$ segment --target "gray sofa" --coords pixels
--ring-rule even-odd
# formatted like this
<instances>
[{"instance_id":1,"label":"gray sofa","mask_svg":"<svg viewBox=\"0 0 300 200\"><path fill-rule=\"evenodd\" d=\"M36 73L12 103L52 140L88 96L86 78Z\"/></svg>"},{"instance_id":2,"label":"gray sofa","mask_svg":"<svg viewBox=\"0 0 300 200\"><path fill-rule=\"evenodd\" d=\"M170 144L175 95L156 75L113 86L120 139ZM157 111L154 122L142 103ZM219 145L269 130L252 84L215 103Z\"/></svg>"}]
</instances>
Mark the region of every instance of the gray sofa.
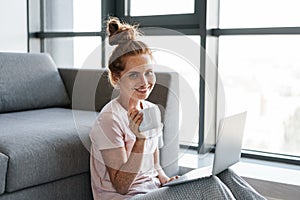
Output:
<instances>
[{"instance_id":1,"label":"gray sofa","mask_svg":"<svg viewBox=\"0 0 300 200\"><path fill-rule=\"evenodd\" d=\"M68 199L76 200L93 199L90 184L89 161L89 147L90 143L88 134L96 116L101 109L116 93L110 85L107 79L107 73L102 69L96 70L74 69L57 69L53 61L49 55L41 53L0 53L0 200L20 199L24 200L51 199ZM161 162L168 175L178 174L178 116L173 113L178 113L177 90L177 78L175 73L157 73L157 84L148 100L160 105L164 122L164 146L161 150Z\"/></svg>"}]
</instances>

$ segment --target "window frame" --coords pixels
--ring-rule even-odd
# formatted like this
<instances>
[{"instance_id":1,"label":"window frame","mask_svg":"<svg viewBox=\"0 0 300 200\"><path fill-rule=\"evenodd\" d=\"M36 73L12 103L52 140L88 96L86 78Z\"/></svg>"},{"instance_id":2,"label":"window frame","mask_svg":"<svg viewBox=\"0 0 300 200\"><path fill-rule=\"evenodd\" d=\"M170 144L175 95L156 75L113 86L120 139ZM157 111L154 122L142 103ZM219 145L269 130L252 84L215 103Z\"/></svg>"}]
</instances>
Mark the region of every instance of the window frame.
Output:
<instances>
[{"instance_id":1,"label":"window frame","mask_svg":"<svg viewBox=\"0 0 300 200\"><path fill-rule=\"evenodd\" d=\"M253 35L292 35L297 34L295 35L300 35L300 27L278 27L256 28L219 28L219 25L218 27L209 29L208 32L213 36L218 38L221 36L230 36ZM300 165L300 156L281 154L268 152L264 152L255 150L243 149L241 155L242 157L255 159L276 162L278 162L287 164Z\"/></svg>"}]
</instances>

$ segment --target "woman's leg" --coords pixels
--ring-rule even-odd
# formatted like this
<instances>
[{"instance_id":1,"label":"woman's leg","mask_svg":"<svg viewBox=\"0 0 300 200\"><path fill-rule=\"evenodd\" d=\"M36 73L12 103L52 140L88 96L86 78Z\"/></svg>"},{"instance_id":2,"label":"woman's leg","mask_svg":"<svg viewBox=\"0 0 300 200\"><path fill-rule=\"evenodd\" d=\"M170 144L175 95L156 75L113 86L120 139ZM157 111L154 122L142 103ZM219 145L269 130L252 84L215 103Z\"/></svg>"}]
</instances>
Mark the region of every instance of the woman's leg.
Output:
<instances>
[{"instance_id":1,"label":"woman's leg","mask_svg":"<svg viewBox=\"0 0 300 200\"><path fill-rule=\"evenodd\" d=\"M243 179L231 170L229 169L226 170L217 175L225 185L229 188L236 199L251 200L264 200L266 199L262 196L254 189Z\"/></svg>"},{"instance_id":2,"label":"woman's leg","mask_svg":"<svg viewBox=\"0 0 300 200\"><path fill-rule=\"evenodd\" d=\"M177 185L166 187L161 188L155 191L148 193L144 195L139 195L130 199L131 200L162 200L160 199L176 200L180 199L187 200L205 200L209 199L220 200L236 200L230 190L226 186L219 178L215 176L210 176L212 177L204 178L198 180Z\"/></svg>"}]
</instances>

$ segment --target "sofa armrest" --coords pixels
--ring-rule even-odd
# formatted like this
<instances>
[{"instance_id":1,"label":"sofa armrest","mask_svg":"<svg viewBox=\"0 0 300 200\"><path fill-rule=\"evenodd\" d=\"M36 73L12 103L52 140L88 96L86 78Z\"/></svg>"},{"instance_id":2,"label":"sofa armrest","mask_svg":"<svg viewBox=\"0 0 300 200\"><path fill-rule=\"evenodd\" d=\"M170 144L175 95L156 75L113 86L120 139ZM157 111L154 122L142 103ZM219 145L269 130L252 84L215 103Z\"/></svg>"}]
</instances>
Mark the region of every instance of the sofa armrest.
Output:
<instances>
[{"instance_id":1,"label":"sofa armrest","mask_svg":"<svg viewBox=\"0 0 300 200\"><path fill-rule=\"evenodd\" d=\"M157 104L161 108L162 114L162 118L164 126L163 136L164 146L160 150L160 162L162 167L167 175L170 176L179 175L179 167L178 163L179 155L179 135L180 131L179 122L179 78L178 74L174 72L162 72L158 73L156 72L157 81L154 89L149 97L149 101Z\"/></svg>"}]
</instances>

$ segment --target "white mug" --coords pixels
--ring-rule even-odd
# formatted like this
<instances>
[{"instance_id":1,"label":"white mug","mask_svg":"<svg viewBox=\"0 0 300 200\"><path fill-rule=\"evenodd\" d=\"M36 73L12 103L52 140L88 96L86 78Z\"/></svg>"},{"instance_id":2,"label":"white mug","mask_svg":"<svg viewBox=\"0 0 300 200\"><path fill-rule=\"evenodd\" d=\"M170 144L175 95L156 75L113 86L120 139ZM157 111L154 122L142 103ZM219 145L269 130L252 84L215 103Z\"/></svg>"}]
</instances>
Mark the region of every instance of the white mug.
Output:
<instances>
[{"instance_id":1,"label":"white mug","mask_svg":"<svg viewBox=\"0 0 300 200\"><path fill-rule=\"evenodd\" d=\"M142 111L139 111L143 113L143 120L140 125L139 127L139 131L143 132L144 131L150 130L155 128L159 128L161 124L161 120L160 111L158 107L159 106L153 106L151 107L140 110Z\"/></svg>"}]
</instances>

